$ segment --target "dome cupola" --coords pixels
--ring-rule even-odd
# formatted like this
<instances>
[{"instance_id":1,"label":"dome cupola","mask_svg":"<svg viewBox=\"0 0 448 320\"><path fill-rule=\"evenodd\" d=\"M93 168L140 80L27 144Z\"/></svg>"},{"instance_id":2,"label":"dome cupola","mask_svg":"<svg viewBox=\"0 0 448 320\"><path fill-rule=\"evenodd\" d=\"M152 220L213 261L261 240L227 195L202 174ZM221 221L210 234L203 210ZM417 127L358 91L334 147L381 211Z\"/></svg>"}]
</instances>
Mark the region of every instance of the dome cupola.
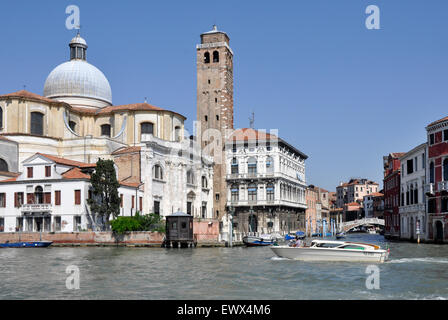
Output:
<instances>
[{"instance_id":1,"label":"dome cupola","mask_svg":"<svg viewBox=\"0 0 448 320\"><path fill-rule=\"evenodd\" d=\"M70 52L70 60L57 66L49 75L46 80L44 87L44 96L50 98L65 102L75 106L101 108L112 105L112 94L110 85L104 74L97 68L86 61L86 52L88 47L86 41L78 34L69 42Z\"/></svg>"}]
</instances>

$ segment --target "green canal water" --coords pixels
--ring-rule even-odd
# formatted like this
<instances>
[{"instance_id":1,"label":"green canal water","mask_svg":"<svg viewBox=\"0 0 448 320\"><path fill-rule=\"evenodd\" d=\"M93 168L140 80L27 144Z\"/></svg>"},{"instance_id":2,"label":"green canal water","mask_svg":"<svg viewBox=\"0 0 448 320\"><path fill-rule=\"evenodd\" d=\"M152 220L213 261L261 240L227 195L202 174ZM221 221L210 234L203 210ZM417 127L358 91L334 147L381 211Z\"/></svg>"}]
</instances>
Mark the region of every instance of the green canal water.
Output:
<instances>
[{"instance_id":1,"label":"green canal water","mask_svg":"<svg viewBox=\"0 0 448 320\"><path fill-rule=\"evenodd\" d=\"M66 248L54 247L35 249L0 249L0 299L222 299L236 300L241 299L441 299L448 299L448 246L399 242L389 242L391 253L388 262L379 264L379 289L367 289L366 280L370 273L366 274L367 263L303 262L277 258L269 248L248 248L242 247L226 248L165 249L159 248L71 247ZM381 235L351 234L346 240L365 241L385 246L386 242ZM74 275L66 272L68 266L76 266L79 270L79 289L67 289L67 278Z\"/></svg>"}]
</instances>

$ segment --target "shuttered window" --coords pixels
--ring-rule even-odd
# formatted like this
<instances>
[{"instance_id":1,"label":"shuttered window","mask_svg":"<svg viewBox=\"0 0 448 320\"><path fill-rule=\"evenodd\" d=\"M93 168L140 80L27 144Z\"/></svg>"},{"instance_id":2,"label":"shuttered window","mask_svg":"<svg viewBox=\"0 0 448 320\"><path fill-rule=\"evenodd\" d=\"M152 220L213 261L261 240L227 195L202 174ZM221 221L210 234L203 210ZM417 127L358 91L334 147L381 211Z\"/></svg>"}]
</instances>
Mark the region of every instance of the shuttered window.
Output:
<instances>
[{"instance_id":1,"label":"shuttered window","mask_svg":"<svg viewBox=\"0 0 448 320\"><path fill-rule=\"evenodd\" d=\"M27 177L29 178L33 178L33 167L28 167L27 170Z\"/></svg>"},{"instance_id":2,"label":"shuttered window","mask_svg":"<svg viewBox=\"0 0 448 320\"><path fill-rule=\"evenodd\" d=\"M24 193L22 192L17 192L15 193L14 202L14 207L18 208L22 206L24 202Z\"/></svg>"},{"instance_id":3,"label":"shuttered window","mask_svg":"<svg viewBox=\"0 0 448 320\"><path fill-rule=\"evenodd\" d=\"M142 211L142 197L139 197L139 210Z\"/></svg>"},{"instance_id":4,"label":"shuttered window","mask_svg":"<svg viewBox=\"0 0 448 320\"><path fill-rule=\"evenodd\" d=\"M51 177L51 166L45 166L45 177Z\"/></svg>"},{"instance_id":5,"label":"shuttered window","mask_svg":"<svg viewBox=\"0 0 448 320\"><path fill-rule=\"evenodd\" d=\"M0 207L4 208L5 206L6 208L6 193L0 193Z\"/></svg>"},{"instance_id":6,"label":"shuttered window","mask_svg":"<svg viewBox=\"0 0 448 320\"><path fill-rule=\"evenodd\" d=\"M51 192L47 192L49 193L44 193L44 204L51 204Z\"/></svg>"},{"instance_id":7,"label":"shuttered window","mask_svg":"<svg viewBox=\"0 0 448 320\"><path fill-rule=\"evenodd\" d=\"M132 196L132 209L134 209L135 205L134 206L135 202L135 196Z\"/></svg>"},{"instance_id":8,"label":"shuttered window","mask_svg":"<svg viewBox=\"0 0 448 320\"><path fill-rule=\"evenodd\" d=\"M57 191L55 191L55 205L61 205L61 191L59 190Z\"/></svg>"},{"instance_id":9,"label":"shuttered window","mask_svg":"<svg viewBox=\"0 0 448 320\"><path fill-rule=\"evenodd\" d=\"M81 203L81 190L75 190L75 205L80 205Z\"/></svg>"}]
</instances>

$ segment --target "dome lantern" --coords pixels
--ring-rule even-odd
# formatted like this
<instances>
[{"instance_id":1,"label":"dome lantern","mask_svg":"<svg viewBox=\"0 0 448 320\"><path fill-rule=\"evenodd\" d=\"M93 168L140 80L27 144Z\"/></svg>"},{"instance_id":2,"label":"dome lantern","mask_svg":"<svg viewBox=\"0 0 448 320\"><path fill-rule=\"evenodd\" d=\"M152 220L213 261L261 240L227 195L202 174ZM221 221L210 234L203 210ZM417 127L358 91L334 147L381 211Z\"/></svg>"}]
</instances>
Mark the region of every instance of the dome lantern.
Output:
<instances>
[{"instance_id":1,"label":"dome lantern","mask_svg":"<svg viewBox=\"0 0 448 320\"><path fill-rule=\"evenodd\" d=\"M87 45L86 41L81 37L79 31L75 38L72 39L69 44L70 50L70 60L78 59L82 60L86 60L86 51L88 46Z\"/></svg>"}]
</instances>

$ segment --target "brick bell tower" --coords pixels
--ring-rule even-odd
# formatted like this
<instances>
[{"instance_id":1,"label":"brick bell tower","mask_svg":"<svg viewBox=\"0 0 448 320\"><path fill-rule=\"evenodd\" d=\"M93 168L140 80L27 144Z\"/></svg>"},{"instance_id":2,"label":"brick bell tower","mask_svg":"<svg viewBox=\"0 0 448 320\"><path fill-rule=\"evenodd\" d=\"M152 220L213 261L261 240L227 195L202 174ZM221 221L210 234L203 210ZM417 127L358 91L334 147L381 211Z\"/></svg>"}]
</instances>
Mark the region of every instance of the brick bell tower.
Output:
<instances>
[{"instance_id":1,"label":"brick bell tower","mask_svg":"<svg viewBox=\"0 0 448 320\"><path fill-rule=\"evenodd\" d=\"M201 44L197 44L197 120L201 127L200 129L202 138L201 145L204 152L213 156L215 152L221 152L220 163L215 163L213 185L214 190L213 217L220 219L224 214L226 210L227 193L226 176L226 168L224 148L225 144L224 138L226 130L233 129L233 53L229 45L229 38L226 33L218 30L216 26L213 26L213 30L201 34ZM218 130L221 134L221 140L219 141L210 138L210 135L215 136ZM213 153L208 152L213 149ZM210 147L212 142L213 148Z\"/></svg>"}]
</instances>

